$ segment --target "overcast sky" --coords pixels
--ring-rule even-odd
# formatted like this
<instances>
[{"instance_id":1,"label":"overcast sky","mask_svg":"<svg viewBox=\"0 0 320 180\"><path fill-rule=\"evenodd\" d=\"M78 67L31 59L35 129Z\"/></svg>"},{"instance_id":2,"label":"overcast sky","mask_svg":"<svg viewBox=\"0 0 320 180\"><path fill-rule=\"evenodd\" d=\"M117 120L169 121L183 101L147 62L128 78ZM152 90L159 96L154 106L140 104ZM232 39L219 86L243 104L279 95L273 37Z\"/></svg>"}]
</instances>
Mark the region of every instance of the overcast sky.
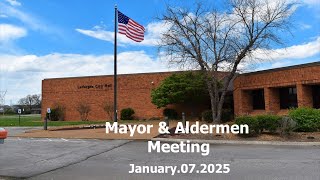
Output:
<instances>
[{"instance_id":1,"label":"overcast sky","mask_svg":"<svg viewBox=\"0 0 320 180\"><path fill-rule=\"evenodd\" d=\"M133 73L178 70L174 68L169 68L165 59L159 57L156 45L160 35L167 28L163 22L157 21L155 17L163 12L166 1L158 0L31 0L0 0L0 91L7 90L6 104L15 104L17 100L29 94L41 94L41 80L47 78L54 78L58 77L104 75L113 73L113 40L114 18L114 5L116 4L123 13L146 27L146 33L145 40L141 43L135 43L123 36L119 36L118 57L118 63L119 73ZM301 0L293 18L295 27L292 31L293 36L285 37L286 47L273 47L274 51L270 52L269 56L273 57L257 65L252 71L320 61L320 0ZM213 4L217 1L207 1Z\"/></svg>"}]
</instances>

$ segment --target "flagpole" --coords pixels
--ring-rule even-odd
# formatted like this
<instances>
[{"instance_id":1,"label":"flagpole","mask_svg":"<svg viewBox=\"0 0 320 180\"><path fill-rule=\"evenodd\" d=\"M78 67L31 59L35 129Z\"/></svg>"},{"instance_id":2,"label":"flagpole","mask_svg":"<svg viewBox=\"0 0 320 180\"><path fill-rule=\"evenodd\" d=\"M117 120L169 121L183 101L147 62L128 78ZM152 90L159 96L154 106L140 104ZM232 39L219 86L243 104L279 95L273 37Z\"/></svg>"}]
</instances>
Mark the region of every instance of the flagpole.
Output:
<instances>
[{"instance_id":1,"label":"flagpole","mask_svg":"<svg viewBox=\"0 0 320 180\"><path fill-rule=\"evenodd\" d=\"M114 31L114 122L117 122L117 24L118 20L117 16L118 14L117 5L115 5L115 18L114 22L115 20Z\"/></svg>"}]
</instances>

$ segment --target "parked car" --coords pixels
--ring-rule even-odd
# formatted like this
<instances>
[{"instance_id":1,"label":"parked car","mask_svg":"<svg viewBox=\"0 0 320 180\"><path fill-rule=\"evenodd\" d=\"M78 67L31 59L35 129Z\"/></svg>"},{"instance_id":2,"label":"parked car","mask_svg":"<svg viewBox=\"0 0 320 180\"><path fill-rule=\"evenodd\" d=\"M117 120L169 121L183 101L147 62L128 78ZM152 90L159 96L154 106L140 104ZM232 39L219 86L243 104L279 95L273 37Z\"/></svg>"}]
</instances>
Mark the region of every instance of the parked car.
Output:
<instances>
[{"instance_id":1,"label":"parked car","mask_svg":"<svg viewBox=\"0 0 320 180\"><path fill-rule=\"evenodd\" d=\"M4 143L4 139L8 138L7 137L7 133L8 134L7 130L3 128L0 128L0 144L3 144Z\"/></svg>"}]
</instances>

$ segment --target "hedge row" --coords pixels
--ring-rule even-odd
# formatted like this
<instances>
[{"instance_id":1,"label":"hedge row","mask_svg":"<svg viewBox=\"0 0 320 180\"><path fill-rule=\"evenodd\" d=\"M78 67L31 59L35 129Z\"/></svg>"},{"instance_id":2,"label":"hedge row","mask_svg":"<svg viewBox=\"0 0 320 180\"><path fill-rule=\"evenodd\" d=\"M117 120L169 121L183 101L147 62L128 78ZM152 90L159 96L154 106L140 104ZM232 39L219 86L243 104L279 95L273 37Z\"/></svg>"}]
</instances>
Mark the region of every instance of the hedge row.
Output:
<instances>
[{"instance_id":1,"label":"hedge row","mask_svg":"<svg viewBox=\"0 0 320 180\"><path fill-rule=\"evenodd\" d=\"M293 119L297 123L297 127L296 131L305 132L311 132L320 131L320 109L306 108L296 108L298 109L293 109L289 111L289 117Z\"/></svg>"},{"instance_id":2,"label":"hedge row","mask_svg":"<svg viewBox=\"0 0 320 180\"><path fill-rule=\"evenodd\" d=\"M245 124L249 125L250 129L250 135L255 135L259 134L264 131L275 132L280 129L280 133L288 133L293 130L299 132L313 132L320 131L320 109L304 108L298 108L296 109L291 109L289 112L288 117L283 117L275 115L267 115L249 116L245 116L237 117L235 121L236 124Z\"/></svg>"},{"instance_id":3,"label":"hedge row","mask_svg":"<svg viewBox=\"0 0 320 180\"><path fill-rule=\"evenodd\" d=\"M235 123L239 125L242 124L246 124L249 126L250 130L249 136L250 135L255 135L259 134L264 131L274 132L278 131L277 130L280 126L280 122L282 118L281 116L271 115L261 115L257 116L247 116L237 117Z\"/></svg>"}]
</instances>

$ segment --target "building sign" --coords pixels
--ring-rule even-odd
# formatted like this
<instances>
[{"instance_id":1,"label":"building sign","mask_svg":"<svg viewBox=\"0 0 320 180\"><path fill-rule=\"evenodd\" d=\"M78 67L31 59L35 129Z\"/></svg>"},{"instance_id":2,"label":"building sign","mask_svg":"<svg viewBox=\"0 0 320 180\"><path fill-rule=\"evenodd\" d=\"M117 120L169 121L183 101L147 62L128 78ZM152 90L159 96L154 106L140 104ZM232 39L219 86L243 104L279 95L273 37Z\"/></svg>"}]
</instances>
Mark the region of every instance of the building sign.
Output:
<instances>
[{"instance_id":1,"label":"building sign","mask_svg":"<svg viewBox=\"0 0 320 180\"><path fill-rule=\"evenodd\" d=\"M78 89L89 90L112 90L112 84L97 84L95 85L83 85L77 86Z\"/></svg>"}]
</instances>

